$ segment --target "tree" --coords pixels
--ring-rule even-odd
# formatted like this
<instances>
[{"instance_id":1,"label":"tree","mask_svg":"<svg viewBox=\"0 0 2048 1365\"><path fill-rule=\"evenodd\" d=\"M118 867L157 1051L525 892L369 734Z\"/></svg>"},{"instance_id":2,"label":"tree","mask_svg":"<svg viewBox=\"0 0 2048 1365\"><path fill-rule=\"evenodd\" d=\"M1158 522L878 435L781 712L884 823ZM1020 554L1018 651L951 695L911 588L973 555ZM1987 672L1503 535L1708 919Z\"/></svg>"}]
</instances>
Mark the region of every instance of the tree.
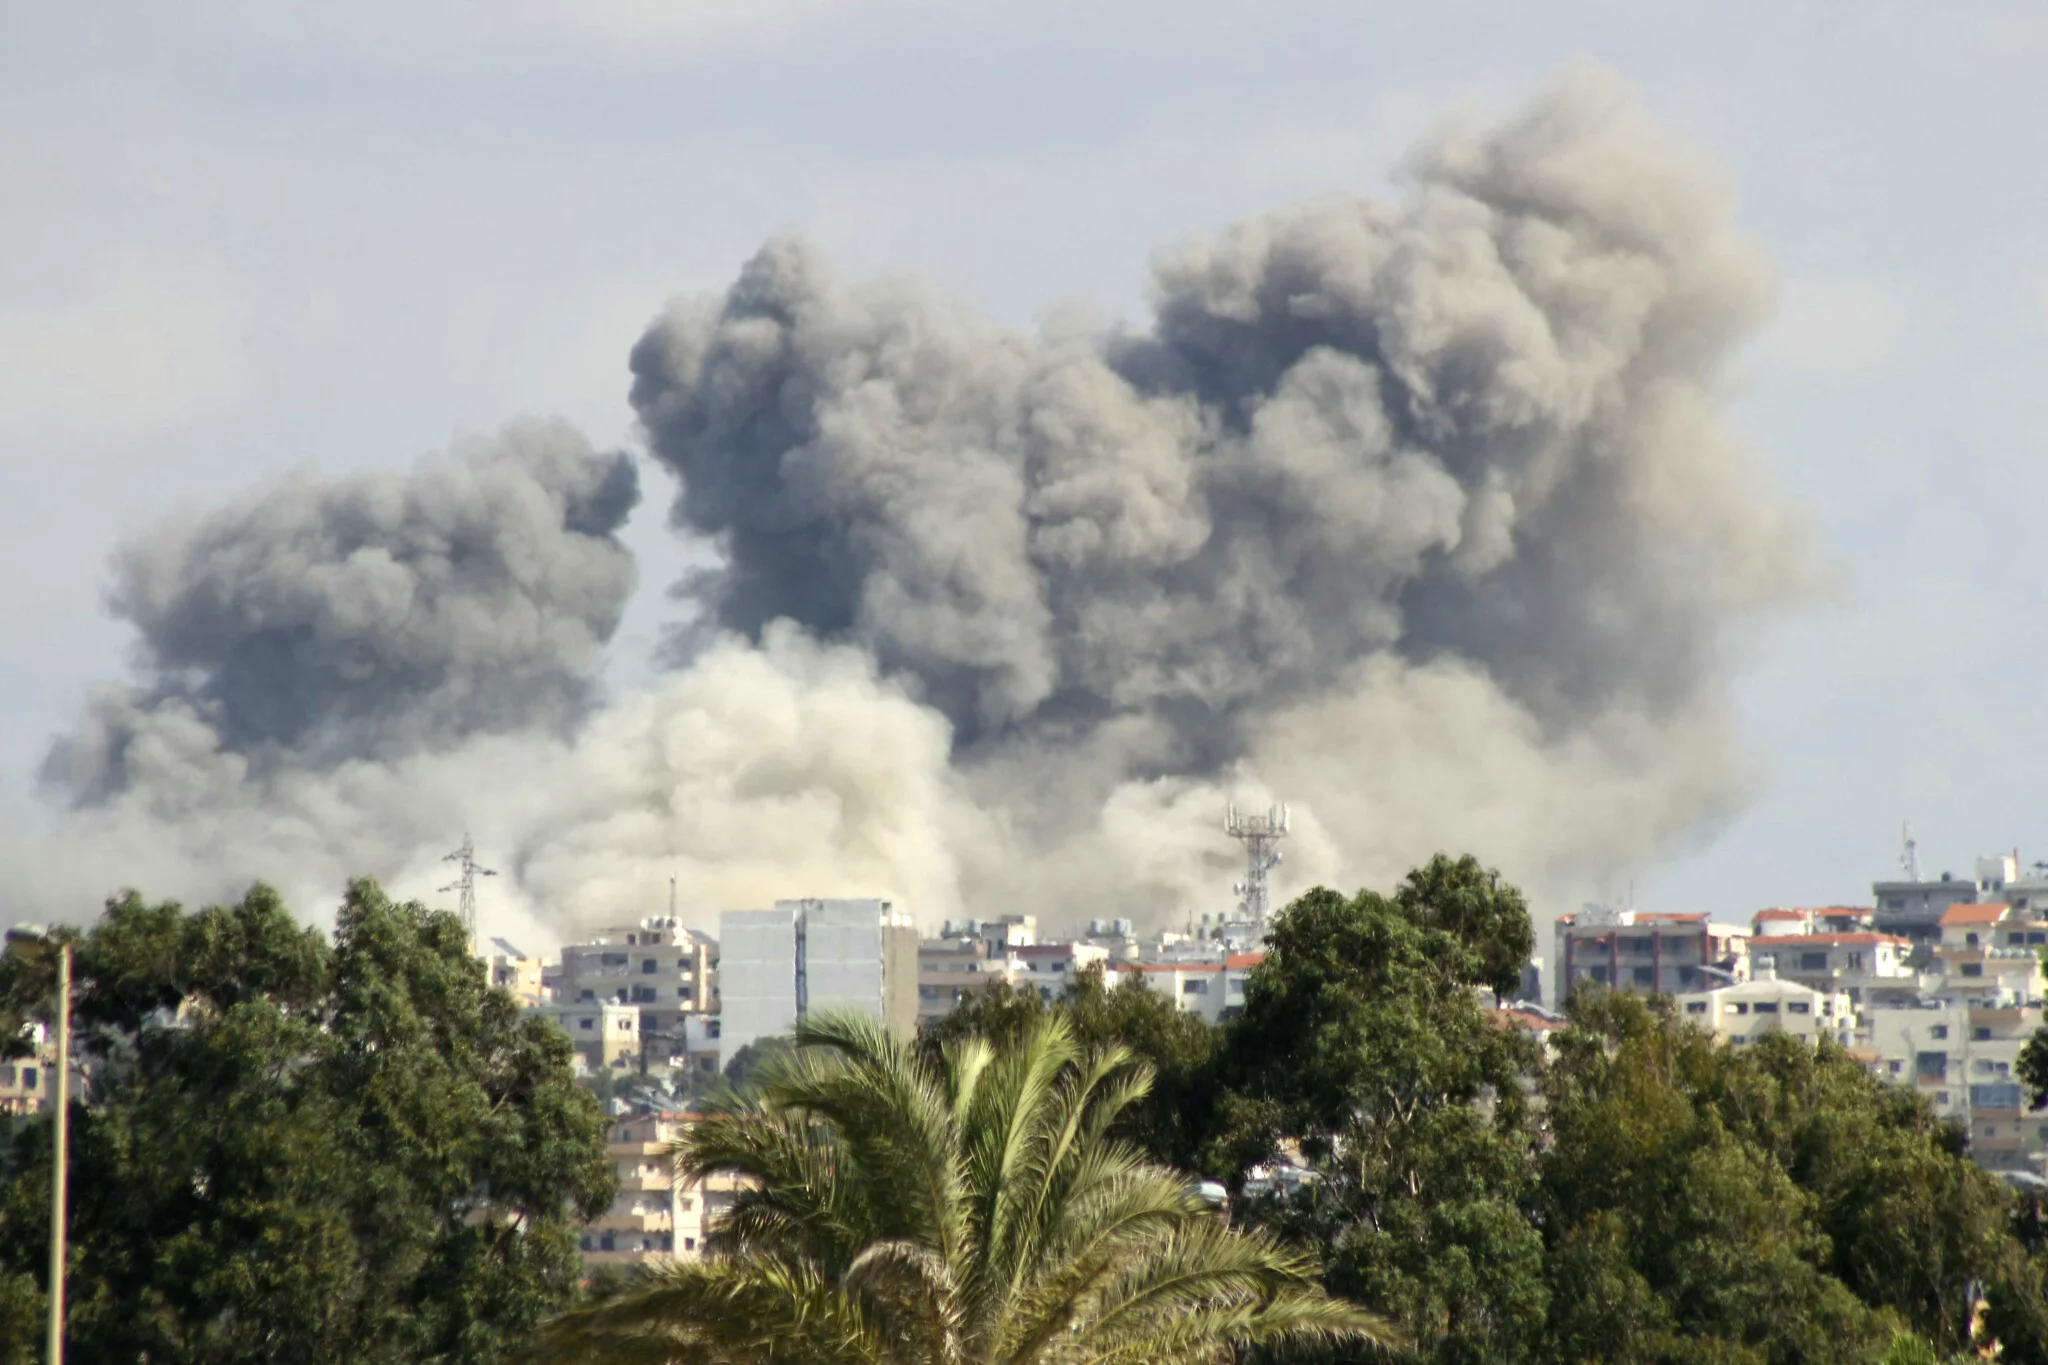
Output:
<instances>
[{"instance_id":1,"label":"tree","mask_svg":"<svg viewBox=\"0 0 2048 1365\"><path fill-rule=\"evenodd\" d=\"M124 896L77 945L74 1033L93 1070L88 1095L72 1116L70 1340L77 1359L225 1365L497 1361L572 1297L580 1269L575 1227L608 1206L615 1186L596 1103L572 1084L568 1038L488 986L456 917L390 901L373 882L357 882L340 907L333 943L297 923L274 893L259 886L238 904L195 913ZM0 1275L41 1288L48 1233L50 1124L37 1120L16 1136L13 1176L0 1191ZM0 961L0 1024L7 1034L48 1006L48 963L13 953Z\"/></svg>"},{"instance_id":2,"label":"tree","mask_svg":"<svg viewBox=\"0 0 2048 1365\"><path fill-rule=\"evenodd\" d=\"M1328 1287L1387 1311L1425 1358L1443 1361L1513 1361L1528 1357L1544 1320L1546 1295L1540 1238L1525 1212L1535 1181L1523 1080L1539 1062L1532 1042L1488 1016L1478 990L1517 976L1529 929L1519 894L1471 861L1439 858L1411 875L1393 897L1312 890L1276 919L1264 962L1250 974L1243 1013L1227 1026L1217 1069L1225 1090L1210 1159L1242 1191L1251 1168L1289 1156L1307 1165L1314 1178L1295 1194L1240 1198L1240 1214L1316 1252Z\"/></svg>"},{"instance_id":3,"label":"tree","mask_svg":"<svg viewBox=\"0 0 2048 1365\"><path fill-rule=\"evenodd\" d=\"M569 1313L545 1337L552 1358L575 1361L876 1363L1207 1362L1226 1357L1230 1345L1282 1340L1380 1339L1380 1320L1317 1290L1309 1265L1263 1237L1230 1231L1192 1197L1184 1177L1148 1163L1107 1133L1149 1079L1126 1051L1083 1052L1063 1018L1042 1019L1012 1046L968 1037L932 1061L869 1020L828 1016L799 1025L800 1051L775 1063L758 1096L695 1124L678 1144L679 1170L693 1178L726 1171L751 1181L714 1233L707 1258L660 1269L647 1290Z\"/></svg>"},{"instance_id":4,"label":"tree","mask_svg":"<svg viewBox=\"0 0 2048 1365\"><path fill-rule=\"evenodd\" d=\"M1767 1141L1718 1099L1751 1090L1751 1062L1704 1032L1676 1025L1667 1002L1581 990L1572 1000L1573 1027L1558 1036L1543 1088L1551 1142L1545 1151L1539 1212L1548 1239L1552 1302L1547 1354L1562 1364L1685 1361L1861 1365L1880 1356L1892 1337L1892 1320L1863 1302L1830 1269L1831 1246L1818 1197L1798 1185Z\"/></svg>"},{"instance_id":5,"label":"tree","mask_svg":"<svg viewBox=\"0 0 2048 1365\"><path fill-rule=\"evenodd\" d=\"M765 1035L741 1046L726 1063L722 1078L727 1087L738 1089L752 1085L770 1062L794 1050L794 1044L787 1035Z\"/></svg>"},{"instance_id":6,"label":"tree","mask_svg":"<svg viewBox=\"0 0 2048 1365\"><path fill-rule=\"evenodd\" d=\"M1092 964L1069 980L1055 1000L1047 1004L1036 992L1001 981L967 995L953 1012L922 1025L919 1044L929 1061L940 1061L947 1046L978 1036L998 1046L1014 1046L1052 1014L1062 1018L1083 1051L1124 1047L1151 1070L1152 1088L1120 1116L1112 1135L1135 1144L1157 1163L1191 1168L1196 1165L1215 1096L1209 1068L1217 1046L1217 1031L1198 1016L1179 1008L1174 1001L1131 977L1109 988L1101 965Z\"/></svg>"}]
</instances>

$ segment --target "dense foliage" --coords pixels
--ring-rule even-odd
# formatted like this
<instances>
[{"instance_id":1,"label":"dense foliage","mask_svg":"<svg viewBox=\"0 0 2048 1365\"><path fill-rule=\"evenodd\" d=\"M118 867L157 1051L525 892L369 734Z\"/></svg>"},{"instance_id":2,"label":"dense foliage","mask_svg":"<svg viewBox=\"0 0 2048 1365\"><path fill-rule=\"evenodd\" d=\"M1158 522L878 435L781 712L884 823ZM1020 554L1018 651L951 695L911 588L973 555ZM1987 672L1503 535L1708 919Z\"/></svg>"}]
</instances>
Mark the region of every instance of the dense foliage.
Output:
<instances>
[{"instance_id":1,"label":"dense foliage","mask_svg":"<svg viewBox=\"0 0 2048 1365\"><path fill-rule=\"evenodd\" d=\"M1082 1048L1063 1018L1037 1019L1001 1045L973 1037L926 1055L867 1019L827 1017L799 1024L796 1050L764 1061L754 1097L692 1125L679 1143L679 1168L691 1177L730 1172L748 1181L703 1258L655 1271L646 1286L567 1315L549 1331L546 1355L564 1361L723 1362L727 1365L1076 1365L1087 1362L1169 1365L1224 1360L1233 1344L1384 1339L1377 1318L1316 1288L1313 1262L1258 1234L1229 1229L1191 1193L1185 1176L1149 1162L1110 1134L1119 1116L1146 1093L1147 1071L1122 1048Z\"/></svg>"},{"instance_id":2,"label":"dense foliage","mask_svg":"<svg viewBox=\"0 0 2048 1365\"><path fill-rule=\"evenodd\" d=\"M1135 1137L1162 1152L1190 1153L1237 1193L1233 1216L1312 1253L1329 1287L1391 1316L1419 1361L1627 1365L1710 1361L1738 1365L1945 1359L1973 1349L1973 1331L1998 1338L2005 1361L2048 1362L2048 1314L2039 1259L2048 1249L2038 1216L1966 1156L1964 1135L1911 1092L1877 1080L1841 1048L1774 1037L1735 1051L1636 997L1582 992L1545 1046L1490 1008L1532 946L1523 898L1472 859L1435 858L1389 895L1310 891L1278 918L1239 1015L1176 1050L1191 1066L1176 1104ZM944 1035L1001 1031L1048 1008L998 993L947 1022ZM1371 1358L1353 1349L1282 1353L1289 1359L1328 1361ZM1079 1013L1092 994L1085 985L1049 1008ZM2048 1083L2048 1041L2032 1050Z\"/></svg>"},{"instance_id":3,"label":"dense foliage","mask_svg":"<svg viewBox=\"0 0 2048 1365\"><path fill-rule=\"evenodd\" d=\"M127 896L76 944L74 1028L92 1071L88 1103L73 1103L71 1142L69 1312L70 1359L179 1365L367 1365L496 1361L572 1298L579 1272L576 1227L609 1204L615 1186L596 1103L572 1084L568 1038L489 987L455 917L393 902L368 881L350 888L332 938L300 926L273 893L259 887L238 905L193 913ZM51 1125L41 1117L16 1132L0 1206L0 1320L13 1360L32 1360L47 1254ZM11 1037L50 1008L52 962L17 951L0 960L0 1026Z\"/></svg>"},{"instance_id":4,"label":"dense foliage","mask_svg":"<svg viewBox=\"0 0 2048 1365\"><path fill-rule=\"evenodd\" d=\"M548 1320L561 1359L966 1361L1041 1354L1047 1360L1197 1359L1328 1365L1398 1358L1452 1365L1922 1365L1968 1358L1992 1336L2013 1365L2048 1365L2048 1229L2039 1210L1968 1159L1966 1133L1835 1046L1770 1035L1740 1050L1718 1044L1655 1000L1582 991L1561 1024L1530 1031L1496 1008L1534 942L1522 896L1472 859L1436 858L1388 894L1310 891L1278 917L1236 1015L1213 1027L1145 985L1084 972L1055 998L996 984L905 1045L844 1020L744 1049L710 1086L727 1112L690 1130L685 1166L756 1179L700 1268L578 1285L577 1230L614 1192L597 1103L571 1082L569 1040L488 987L456 921L356 884L328 935L300 926L268 890L197 914L127 896L77 942L74 1026L92 1078L72 1108L71 1358L176 1365L442 1365L523 1358ZM46 1268L51 1123L41 1115L0 1129L0 1365L37 1359ZM51 1004L51 957L20 949L0 957L0 1038L18 1053ZM1197 1174L1231 1190L1230 1238L1188 1196ZM2018 1065L2037 1105L2048 1098L2048 1034ZM1114 1307L1158 1276L1157 1307Z\"/></svg>"}]
</instances>

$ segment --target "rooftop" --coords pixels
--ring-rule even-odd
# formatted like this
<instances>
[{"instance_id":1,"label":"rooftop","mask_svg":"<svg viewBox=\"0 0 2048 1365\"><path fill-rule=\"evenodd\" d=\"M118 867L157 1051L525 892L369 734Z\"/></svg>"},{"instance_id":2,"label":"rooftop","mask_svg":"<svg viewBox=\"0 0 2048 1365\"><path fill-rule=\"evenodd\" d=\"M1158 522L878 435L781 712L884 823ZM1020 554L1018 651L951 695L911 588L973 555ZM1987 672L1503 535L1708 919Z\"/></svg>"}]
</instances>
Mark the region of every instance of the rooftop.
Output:
<instances>
[{"instance_id":1,"label":"rooftop","mask_svg":"<svg viewBox=\"0 0 2048 1365\"><path fill-rule=\"evenodd\" d=\"M1883 944L1910 946L1910 939L1897 935L1865 931L1772 936L1763 936L1752 939L1750 945L1752 952L1774 948L1791 948L1803 946L1865 946Z\"/></svg>"},{"instance_id":2,"label":"rooftop","mask_svg":"<svg viewBox=\"0 0 2048 1365\"><path fill-rule=\"evenodd\" d=\"M1965 902L1952 905L1943 914L1939 923L1943 926L1999 923L2009 913L2010 907L2004 903L1992 902L1986 903Z\"/></svg>"}]
</instances>

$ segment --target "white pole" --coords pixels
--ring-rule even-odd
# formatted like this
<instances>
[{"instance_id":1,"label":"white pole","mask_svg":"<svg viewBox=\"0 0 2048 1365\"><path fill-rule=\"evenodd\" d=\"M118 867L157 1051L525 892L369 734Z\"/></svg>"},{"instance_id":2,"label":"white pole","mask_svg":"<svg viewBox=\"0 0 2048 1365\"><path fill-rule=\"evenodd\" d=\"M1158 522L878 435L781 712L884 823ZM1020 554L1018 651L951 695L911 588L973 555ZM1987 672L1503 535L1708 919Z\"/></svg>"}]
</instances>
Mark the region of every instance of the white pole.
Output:
<instances>
[{"instance_id":1,"label":"white pole","mask_svg":"<svg viewBox=\"0 0 2048 1365\"><path fill-rule=\"evenodd\" d=\"M57 1000L55 1026L55 1107L50 1284L46 1358L50 1365L62 1365L64 1338L68 1140L69 1011L71 988L72 946L68 943L59 944Z\"/></svg>"}]
</instances>

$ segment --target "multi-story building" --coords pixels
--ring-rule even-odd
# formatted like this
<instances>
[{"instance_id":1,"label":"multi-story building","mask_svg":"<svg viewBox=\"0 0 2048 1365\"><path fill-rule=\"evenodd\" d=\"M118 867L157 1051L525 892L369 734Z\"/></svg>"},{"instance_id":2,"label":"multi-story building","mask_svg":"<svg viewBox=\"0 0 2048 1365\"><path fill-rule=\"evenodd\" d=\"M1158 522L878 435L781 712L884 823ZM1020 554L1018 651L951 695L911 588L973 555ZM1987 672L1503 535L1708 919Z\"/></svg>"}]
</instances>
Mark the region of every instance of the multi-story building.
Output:
<instances>
[{"instance_id":1,"label":"multi-story building","mask_svg":"<svg viewBox=\"0 0 2048 1365\"><path fill-rule=\"evenodd\" d=\"M37 1112L49 1101L52 1086L50 1076L54 1050L46 1047L29 1056L0 1062L0 1115L19 1116Z\"/></svg>"},{"instance_id":2,"label":"multi-story building","mask_svg":"<svg viewBox=\"0 0 2048 1365\"><path fill-rule=\"evenodd\" d=\"M1857 1013L1847 991L1816 989L1799 981L1781 978L1771 957L1761 954L1753 959L1751 979L1724 986L1676 995L1675 1004L1682 1019L1706 1029L1736 1047L1746 1046L1771 1033L1789 1033L1811 1043L1827 1040L1848 1048L1857 1041Z\"/></svg>"},{"instance_id":3,"label":"multi-story building","mask_svg":"<svg viewBox=\"0 0 2048 1365\"><path fill-rule=\"evenodd\" d=\"M493 938L492 944L495 951L489 962L489 980L493 986L506 989L522 1007L531 1008L546 1002L550 997L546 966L542 958L529 956L503 938Z\"/></svg>"},{"instance_id":4,"label":"multi-story building","mask_svg":"<svg viewBox=\"0 0 2048 1365\"><path fill-rule=\"evenodd\" d=\"M1262 953L1232 954L1208 961L1115 964L1113 984L1132 978L1171 1000L1182 1009L1214 1024L1237 1015L1244 1006L1246 983L1253 968L1265 960Z\"/></svg>"},{"instance_id":5,"label":"multi-story building","mask_svg":"<svg viewBox=\"0 0 2048 1365\"><path fill-rule=\"evenodd\" d=\"M1611 988L1665 994L1691 992L1745 978L1750 927L1712 921L1707 914L1643 912L1588 905L1581 913L1560 916L1555 929L1560 998L1568 997L1580 982L1589 981Z\"/></svg>"},{"instance_id":6,"label":"multi-story building","mask_svg":"<svg viewBox=\"0 0 2048 1365\"><path fill-rule=\"evenodd\" d=\"M970 993L1003 983L1021 987L1025 966L1023 960L1007 953L992 956L989 943L978 934L966 932L920 942L918 954L918 1020L941 1018L951 1013Z\"/></svg>"},{"instance_id":7,"label":"multi-story building","mask_svg":"<svg viewBox=\"0 0 2048 1365\"><path fill-rule=\"evenodd\" d=\"M618 1192L609 1211L584 1226L580 1239L585 1269L653 1264L672 1259L694 1259L702 1254L704 1234L713 1219L729 1208L738 1186L733 1176L714 1176L705 1181L678 1180L668 1153L671 1144L681 1135L691 1116L676 1111L620 1117L612 1122L607 1145L618 1179Z\"/></svg>"},{"instance_id":8,"label":"multi-story building","mask_svg":"<svg viewBox=\"0 0 2048 1365\"><path fill-rule=\"evenodd\" d=\"M565 1031L575 1052L578 1068L585 1074L607 1071L625 1071L639 1066L641 1044L639 1007L612 1001L554 1001L533 1008Z\"/></svg>"},{"instance_id":9,"label":"multi-story building","mask_svg":"<svg viewBox=\"0 0 2048 1365\"><path fill-rule=\"evenodd\" d=\"M2048 1125L2025 1112L2022 1087L2014 1074L2019 1054L2041 1021L2041 1005L1996 998L1945 995L1927 998L1915 1007L1874 1010L1864 1017L1870 1050L1879 1058L1873 1069L1894 1082L1913 1086L1942 1114L1968 1124L1972 1155L1990 1169L2040 1172L2043 1155L2048 1152Z\"/></svg>"},{"instance_id":10,"label":"multi-story building","mask_svg":"<svg viewBox=\"0 0 2048 1365\"><path fill-rule=\"evenodd\" d=\"M1921 985L1918 972L1908 963L1913 944L1903 936L1866 932L1814 932L1756 937L1748 944L1753 958L1768 952L1774 959L1777 976L1826 992L1844 991L1858 1009L1917 998Z\"/></svg>"},{"instance_id":11,"label":"multi-story building","mask_svg":"<svg viewBox=\"0 0 2048 1365\"><path fill-rule=\"evenodd\" d=\"M1942 917L1932 951L1941 975L1960 990L1998 990L2024 1001L2041 998L2041 952L2048 943L2048 922L2038 917L2048 910L2023 910L2004 902L1953 904Z\"/></svg>"},{"instance_id":12,"label":"multi-story building","mask_svg":"<svg viewBox=\"0 0 2048 1365\"><path fill-rule=\"evenodd\" d=\"M721 920L720 991L722 1005L721 1066L757 1038L788 1033L805 1014L838 1009L864 1010L907 1036L916 1026L919 1002L918 936L913 920L886 901L869 899L778 901L771 911L726 911Z\"/></svg>"},{"instance_id":13,"label":"multi-story building","mask_svg":"<svg viewBox=\"0 0 2048 1365\"><path fill-rule=\"evenodd\" d=\"M1932 880L1874 881L1874 928L1881 932L1903 936L1917 943L1931 944L1939 938L1941 918L1952 905L2000 896L2006 884L2019 878L2017 855L2012 857L1979 858L1976 881L1957 878L1945 871Z\"/></svg>"},{"instance_id":14,"label":"multi-story building","mask_svg":"<svg viewBox=\"0 0 2048 1365\"><path fill-rule=\"evenodd\" d=\"M1033 990L1042 1000L1049 1001L1060 995L1067 985L1091 966L1107 966L1110 954L1105 947L1077 940L1047 944L1033 944L1012 950L1011 956L1022 965L1018 980L1019 988Z\"/></svg>"}]
</instances>

